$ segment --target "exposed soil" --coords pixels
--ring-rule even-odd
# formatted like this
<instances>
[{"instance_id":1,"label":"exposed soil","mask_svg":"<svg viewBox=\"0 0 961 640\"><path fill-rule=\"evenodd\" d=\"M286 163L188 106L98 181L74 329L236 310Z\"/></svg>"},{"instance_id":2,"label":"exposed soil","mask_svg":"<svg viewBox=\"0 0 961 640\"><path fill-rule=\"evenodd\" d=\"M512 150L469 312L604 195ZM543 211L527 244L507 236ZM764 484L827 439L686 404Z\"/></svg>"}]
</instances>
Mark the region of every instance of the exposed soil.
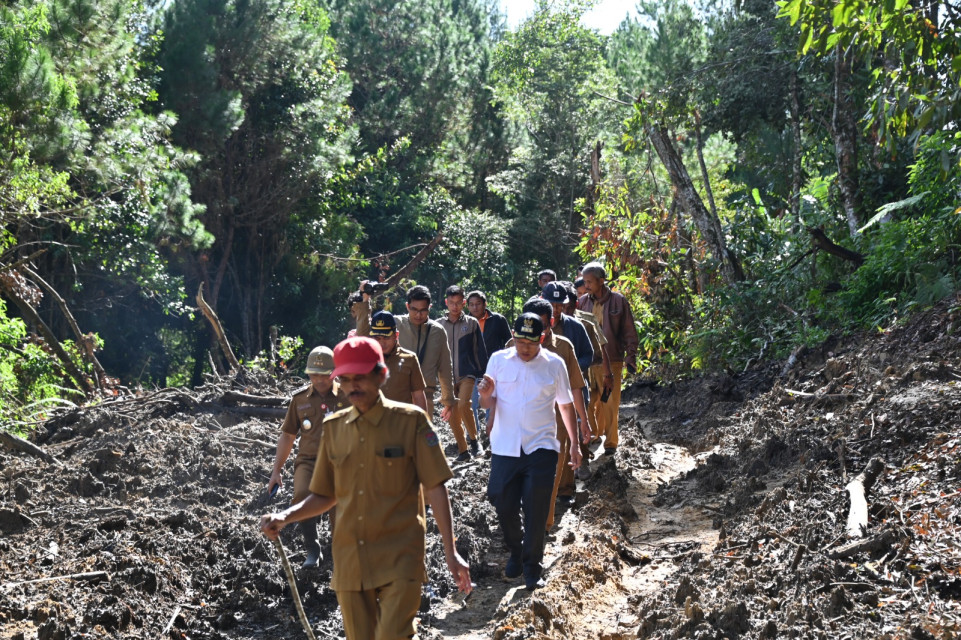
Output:
<instances>
[{"instance_id":1,"label":"exposed soil","mask_svg":"<svg viewBox=\"0 0 961 640\"><path fill-rule=\"evenodd\" d=\"M616 455L596 460L573 505L560 513L547 553L547 587L532 593L502 575L507 557L485 491L489 462L483 457L457 467L450 483L458 548L469 561L476 590L466 601L452 589L435 527L428 534L429 575L420 622L421 638L593 638L954 638L961 635L961 390L961 322L954 299L915 318L908 326L883 334L832 341L787 362L662 387L636 381L623 395L621 444ZM304 637L276 551L257 530L258 516L289 501L291 461L285 473L285 491L270 503L264 494L280 420L224 401L227 390L267 396L287 395L302 381L246 372L195 390L164 390L63 412L39 428L32 440L55 458L53 463L19 451L0 451L0 638L291 638ZM317 571L296 570L305 608L318 639L343 636L335 596L329 588L331 561L327 556ZM867 492L868 526L853 536L845 533L850 503L846 486L876 458L884 465ZM296 526L281 536L295 568L304 559ZM451 454L454 440L442 426L437 431Z\"/></svg>"}]
</instances>

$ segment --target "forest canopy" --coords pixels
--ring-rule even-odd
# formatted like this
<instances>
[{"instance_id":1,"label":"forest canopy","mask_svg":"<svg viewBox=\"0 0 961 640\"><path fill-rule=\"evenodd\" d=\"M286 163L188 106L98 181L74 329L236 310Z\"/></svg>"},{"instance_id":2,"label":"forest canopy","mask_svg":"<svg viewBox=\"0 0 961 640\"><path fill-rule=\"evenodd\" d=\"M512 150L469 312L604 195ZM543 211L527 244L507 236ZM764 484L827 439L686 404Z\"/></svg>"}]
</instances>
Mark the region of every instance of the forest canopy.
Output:
<instances>
[{"instance_id":1,"label":"forest canopy","mask_svg":"<svg viewBox=\"0 0 961 640\"><path fill-rule=\"evenodd\" d=\"M641 1L610 36L582 26L588 1L540 1L531 17L509 29L500 6L485 0L14 0L0 5L0 423L26 430L54 405L81 402L116 389L200 384L204 375L229 369L195 297L200 290L244 366L299 371L311 346L336 343L349 329L346 299L362 279L387 279L438 238L428 255L379 301L400 311L405 287L424 283L434 295L433 315L443 312L442 293L450 283L486 292L491 308L512 315L535 290L535 274L546 267L573 281L579 264L596 259L606 264L612 286L631 300L642 344L638 375L667 380L709 368L743 369L847 331L885 330L911 313L957 292L961 233L961 17L955 5L929 0Z\"/></svg>"}]
</instances>

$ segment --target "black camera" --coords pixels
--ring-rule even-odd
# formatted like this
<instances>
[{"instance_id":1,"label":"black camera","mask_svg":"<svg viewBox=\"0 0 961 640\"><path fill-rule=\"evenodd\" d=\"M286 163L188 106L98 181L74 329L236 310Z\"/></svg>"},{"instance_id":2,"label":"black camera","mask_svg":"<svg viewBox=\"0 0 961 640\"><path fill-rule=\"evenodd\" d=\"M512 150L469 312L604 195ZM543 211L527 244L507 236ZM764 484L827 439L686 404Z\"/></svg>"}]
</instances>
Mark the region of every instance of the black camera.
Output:
<instances>
[{"instance_id":1,"label":"black camera","mask_svg":"<svg viewBox=\"0 0 961 640\"><path fill-rule=\"evenodd\" d=\"M601 396L601 401L606 403L609 399L612 393L612 389L608 388L605 388Z\"/></svg>"},{"instance_id":2,"label":"black camera","mask_svg":"<svg viewBox=\"0 0 961 640\"><path fill-rule=\"evenodd\" d=\"M381 293L390 288L390 284L385 282L371 282L365 282L361 290L364 294L371 295L376 295Z\"/></svg>"}]
</instances>

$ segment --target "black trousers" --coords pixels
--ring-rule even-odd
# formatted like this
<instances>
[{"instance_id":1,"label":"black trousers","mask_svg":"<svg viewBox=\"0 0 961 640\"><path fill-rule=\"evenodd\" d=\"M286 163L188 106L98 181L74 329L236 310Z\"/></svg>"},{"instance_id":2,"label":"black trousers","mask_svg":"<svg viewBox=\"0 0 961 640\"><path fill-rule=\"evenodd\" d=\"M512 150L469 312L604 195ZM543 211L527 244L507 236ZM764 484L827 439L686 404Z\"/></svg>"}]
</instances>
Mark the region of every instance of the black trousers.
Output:
<instances>
[{"instance_id":1,"label":"black trousers","mask_svg":"<svg viewBox=\"0 0 961 640\"><path fill-rule=\"evenodd\" d=\"M558 456L558 452L548 449L538 449L530 453L523 453L518 457L492 455L488 489L488 499L495 508L503 535L514 562L521 561L526 582L536 581L541 575L547 522ZM523 511L523 528L520 520Z\"/></svg>"}]
</instances>

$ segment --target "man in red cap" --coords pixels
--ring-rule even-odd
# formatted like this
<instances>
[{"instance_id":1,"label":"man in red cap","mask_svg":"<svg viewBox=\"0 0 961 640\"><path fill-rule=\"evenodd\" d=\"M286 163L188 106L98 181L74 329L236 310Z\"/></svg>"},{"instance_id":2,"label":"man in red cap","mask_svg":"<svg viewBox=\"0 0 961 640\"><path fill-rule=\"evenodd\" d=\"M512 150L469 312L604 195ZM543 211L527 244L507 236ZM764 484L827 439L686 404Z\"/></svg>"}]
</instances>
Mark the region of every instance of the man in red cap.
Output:
<instances>
[{"instance_id":1,"label":"man in red cap","mask_svg":"<svg viewBox=\"0 0 961 640\"><path fill-rule=\"evenodd\" d=\"M284 511L262 516L261 529L268 538L275 539L285 525L316 516L337 505L338 516L332 542L334 569L331 586L336 591L348 640L409 638L416 634L414 619L420 604L421 586L427 579L424 561L426 525L425 498L430 504L442 538L448 566L461 592L471 592L469 568L454 547L451 508L445 483L453 474L425 414L419 408L385 399L379 389L388 375L380 345L368 337L352 337L335 346L333 374L352 406L327 418L308 497Z\"/></svg>"}]
</instances>

